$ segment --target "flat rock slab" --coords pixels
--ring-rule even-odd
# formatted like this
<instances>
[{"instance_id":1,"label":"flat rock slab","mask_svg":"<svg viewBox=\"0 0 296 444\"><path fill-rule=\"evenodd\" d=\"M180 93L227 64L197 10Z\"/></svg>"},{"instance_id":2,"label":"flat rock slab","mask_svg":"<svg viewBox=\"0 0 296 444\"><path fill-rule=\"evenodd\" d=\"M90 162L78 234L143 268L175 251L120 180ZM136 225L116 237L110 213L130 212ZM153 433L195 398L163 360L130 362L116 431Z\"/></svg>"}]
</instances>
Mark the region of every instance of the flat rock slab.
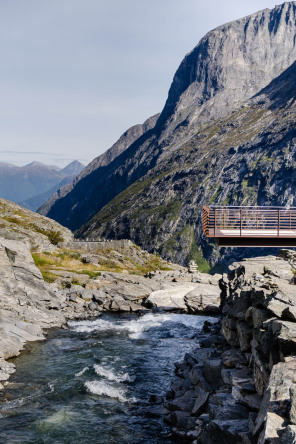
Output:
<instances>
[{"instance_id":1,"label":"flat rock slab","mask_svg":"<svg viewBox=\"0 0 296 444\"><path fill-rule=\"evenodd\" d=\"M183 310L188 310L184 300L185 295L192 291L197 285L188 284L190 285L183 285L166 289L154 291L151 293L147 300L148 303L155 307L165 310L169 311L178 309Z\"/></svg>"}]
</instances>

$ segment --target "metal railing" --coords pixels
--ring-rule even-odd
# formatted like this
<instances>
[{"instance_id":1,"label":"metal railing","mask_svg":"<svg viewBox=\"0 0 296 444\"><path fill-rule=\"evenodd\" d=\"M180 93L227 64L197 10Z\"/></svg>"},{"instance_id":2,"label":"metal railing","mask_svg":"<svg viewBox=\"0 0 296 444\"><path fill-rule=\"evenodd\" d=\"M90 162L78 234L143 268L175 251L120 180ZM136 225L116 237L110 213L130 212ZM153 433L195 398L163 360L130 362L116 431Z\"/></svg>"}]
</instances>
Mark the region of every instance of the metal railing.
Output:
<instances>
[{"instance_id":1,"label":"metal railing","mask_svg":"<svg viewBox=\"0 0 296 444\"><path fill-rule=\"evenodd\" d=\"M296 236L296 207L265 207L211 206L204 206L202 214L202 227L203 231L207 237L240 236L240 237L255 236L290 237Z\"/></svg>"}]
</instances>

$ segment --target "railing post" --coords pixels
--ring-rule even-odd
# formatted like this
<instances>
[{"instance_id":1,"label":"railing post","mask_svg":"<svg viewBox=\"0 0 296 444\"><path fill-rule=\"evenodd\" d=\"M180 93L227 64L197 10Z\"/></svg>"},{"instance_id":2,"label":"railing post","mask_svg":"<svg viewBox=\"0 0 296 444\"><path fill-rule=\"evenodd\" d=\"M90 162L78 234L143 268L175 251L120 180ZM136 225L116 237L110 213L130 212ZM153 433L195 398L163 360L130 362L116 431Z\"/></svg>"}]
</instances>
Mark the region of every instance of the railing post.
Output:
<instances>
[{"instance_id":1,"label":"railing post","mask_svg":"<svg viewBox=\"0 0 296 444\"><path fill-rule=\"evenodd\" d=\"M216 208L214 208L214 238L216 235Z\"/></svg>"},{"instance_id":2,"label":"railing post","mask_svg":"<svg viewBox=\"0 0 296 444\"><path fill-rule=\"evenodd\" d=\"M289 210L289 220L290 224L289 222L290 228L291 231L291 210Z\"/></svg>"},{"instance_id":3,"label":"railing post","mask_svg":"<svg viewBox=\"0 0 296 444\"><path fill-rule=\"evenodd\" d=\"M242 236L242 209L240 209L240 236Z\"/></svg>"},{"instance_id":4,"label":"railing post","mask_svg":"<svg viewBox=\"0 0 296 444\"><path fill-rule=\"evenodd\" d=\"M278 208L278 238L280 235L280 211Z\"/></svg>"}]
</instances>

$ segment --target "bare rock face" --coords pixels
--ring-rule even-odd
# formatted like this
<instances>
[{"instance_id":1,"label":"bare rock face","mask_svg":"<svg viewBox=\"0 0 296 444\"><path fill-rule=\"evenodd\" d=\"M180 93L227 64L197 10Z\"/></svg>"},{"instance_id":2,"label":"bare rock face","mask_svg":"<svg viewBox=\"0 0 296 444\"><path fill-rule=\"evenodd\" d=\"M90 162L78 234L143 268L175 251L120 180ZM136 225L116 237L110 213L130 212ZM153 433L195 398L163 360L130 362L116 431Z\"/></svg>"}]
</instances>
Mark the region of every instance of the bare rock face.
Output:
<instances>
[{"instance_id":1,"label":"bare rock face","mask_svg":"<svg viewBox=\"0 0 296 444\"><path fill-rule=\"evenodd\" d=\"M41 329L59 326L65 322L64 316L58 312L62 301L50 288L44 281L40 272L34 263L29 250L25 243L18 241L7 240L0 238L0 301L1 305L0 316L0 383L8 378L9 374L13 372L13 366L3 361L10 357L15 356L22 350L26 341L33 341L45 339Z\"/></svg>"},{"instance_id":2,"label":"bare rock face","mask_svg":"<svg viewBox=\"0 0 296 444\"><path fill-rule=\"evenodd\" d=\"M168 118L169 126L173 124L178 126L187 114L187 123L192 124L197 121L204 122L211 118L217 119L227 114L241 102L253 96L293 63L296 58L296 48L294 42L296 30L296 2L288 2L280 5L271 10L267 9L219 27L208 33L190 53L185 57L177 71L170 89L168 98L160 119Z\"/></svg>"}]
</instances>

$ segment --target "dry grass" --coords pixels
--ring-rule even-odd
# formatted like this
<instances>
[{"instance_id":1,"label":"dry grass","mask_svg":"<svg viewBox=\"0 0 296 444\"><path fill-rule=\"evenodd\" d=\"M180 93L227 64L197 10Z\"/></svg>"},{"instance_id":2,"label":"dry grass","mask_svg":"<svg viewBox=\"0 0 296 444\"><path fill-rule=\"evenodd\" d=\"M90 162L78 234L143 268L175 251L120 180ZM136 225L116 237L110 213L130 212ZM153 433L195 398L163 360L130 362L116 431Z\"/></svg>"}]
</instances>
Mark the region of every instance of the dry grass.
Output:
<instances>
[{"instance_id":1,"label":"dry grass","mask_svg":"<svg viewBox=\"0 0 296 444\"><path fill-rule=\"evenodd\" d=\"M98 265L86 263L82 262L81 253L76 251L63 250L61 249L54 253L39 253L33 252L32 254L35 264L41 272L45 280L52 282L58 278L58 274L54 275L54 270L60 270L75 273L78 275L88 275L91 279L101 275L101 271L120 272L127 271L131 274L143 275L148 272L156 270L169 270L171 269L165 261L154 255L147 255L144 262L140 263L126 256L119 258L113 250L103 251L107 255L102 258L102 251L98 261Z\"/></svg>"}]
</instances>

